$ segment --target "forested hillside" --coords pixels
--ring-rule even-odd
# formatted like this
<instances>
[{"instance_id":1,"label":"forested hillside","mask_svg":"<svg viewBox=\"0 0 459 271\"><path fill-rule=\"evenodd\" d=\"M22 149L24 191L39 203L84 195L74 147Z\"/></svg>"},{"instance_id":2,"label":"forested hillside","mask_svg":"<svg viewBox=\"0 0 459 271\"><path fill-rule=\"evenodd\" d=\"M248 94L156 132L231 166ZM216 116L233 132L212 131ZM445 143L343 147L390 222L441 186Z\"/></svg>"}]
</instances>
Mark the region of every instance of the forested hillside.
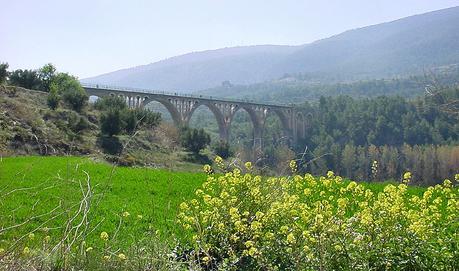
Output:
<instances>
[{"instance_id":1,"label":"forested hillside","mask_svg":"<svg viewBox=\"0 0 459 271\"><path fill-rule=\"evenodd\" d=\"M362 99L358 100L347 97L336 98L321 98L319 103L310 104L306 103L303 108L307 118L307 136L302 145L306 150L305 166L308 170L318 174L325 173L327 169L332 169L350 178L383 180L392 178L397 179L406 171L412 171L414 175L414 182L423 183L433 179L440 180L447 178L452 178L454 171L459 168L459 122L457 116L441 110L430 97L409 102L401 97L380 97L373 99ZM459 88L449 90L452 100L459 101ZM376 169L372 169L373 161L377 161Z\"/></svg>"},{"instance_id":2,"label":"forested hillside","mask_svg":"<svg viewBox=\"0 0 459 271\"><path fill-rule=\"evenodd\" d=\"M422 74L396 78L360 80L352 82L326 83L312 82L310 77L305 74L286 74L280 79L256 84L246 85L236 85L226 84L213 88L196 92L196 94L203 95L245 99L264 102L292 103L297 104L306 101L315 101L324 96L330 96L347 95L352 97L367 98L377 97L382 95L391 96L400 96L408 98L412 98L424 95L427 86L434 84L451 85L457 85L459 81L459 65L451 65L431 70L427 70Z\"/></svg>"}]
</instances>

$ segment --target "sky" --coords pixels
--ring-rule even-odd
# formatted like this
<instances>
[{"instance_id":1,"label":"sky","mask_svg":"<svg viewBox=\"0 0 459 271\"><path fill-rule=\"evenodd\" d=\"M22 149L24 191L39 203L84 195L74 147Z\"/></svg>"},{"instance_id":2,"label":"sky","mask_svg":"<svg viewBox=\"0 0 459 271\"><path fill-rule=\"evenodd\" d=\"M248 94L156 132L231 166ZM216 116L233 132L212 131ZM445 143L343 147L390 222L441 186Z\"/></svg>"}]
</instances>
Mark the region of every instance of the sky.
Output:
<instances>
[{"instance_id":1,"label":"sky","mask_svg":"<svg viewBox=\"0 0 459 271\"><path fill-rule=\"evenodd\" d=\"M52 62L59 70L84 78L125 68L152 63L166 58L190 52L236 46L265 44L298 45L308 43L337 34L347 30L394 20L408 16L459 5L459 0L329 0L325 1L293 0L134 0L127 1L106 0L0 0L0 62L8 62L11 69L35 69Z\"/></svg>"}]
</instances>

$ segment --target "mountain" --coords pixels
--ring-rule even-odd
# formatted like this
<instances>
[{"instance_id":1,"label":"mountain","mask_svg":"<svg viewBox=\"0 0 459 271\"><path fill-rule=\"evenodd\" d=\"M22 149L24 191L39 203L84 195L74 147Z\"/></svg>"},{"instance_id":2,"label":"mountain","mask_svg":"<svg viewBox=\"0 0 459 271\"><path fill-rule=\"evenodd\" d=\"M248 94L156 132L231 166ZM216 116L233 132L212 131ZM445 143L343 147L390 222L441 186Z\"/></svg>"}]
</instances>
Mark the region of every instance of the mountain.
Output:
<instances>
[{"instance_id":1,"label":"mountain","mask_svg":"<svg viewBox=\"0 0 459 271\"><path fill-rule=\"evenodd\" d=\"M459 6L405 18L394 21L352 30L312 43L299 46L280 46L270 45L238 47L191 53L171 58L147 65L121 70L82 80L82 82L167 90L174 90L182 92L190 92L219 86L225 81L241 85L253 84L280 78L286 74L301 74L311 82L338 82L371 79L423 73L425 71L436 67L450 65L459 63Z\"/></svg>"},{"instance_id":2,"label":"mountain","mask_svg":"<svg viewBox=\"0 0 459 271\"><path fill-rule=\"evenodd\" d=\"M259 45L260 46L236 47L219 49L200 52L196 52L174 57L150 64L117 71L86 79L80 80L85 83L94 83L121 86L166 90L170 91L177 90L183 93L188 93L196 90L203 89L219 85L224 81L236 82L240 84L248 84L267 80L278 77L280 75L274 72L273 67L278 64L289 55L294 52L298 48L293 46Z\"/></svg>"}]
</instances>

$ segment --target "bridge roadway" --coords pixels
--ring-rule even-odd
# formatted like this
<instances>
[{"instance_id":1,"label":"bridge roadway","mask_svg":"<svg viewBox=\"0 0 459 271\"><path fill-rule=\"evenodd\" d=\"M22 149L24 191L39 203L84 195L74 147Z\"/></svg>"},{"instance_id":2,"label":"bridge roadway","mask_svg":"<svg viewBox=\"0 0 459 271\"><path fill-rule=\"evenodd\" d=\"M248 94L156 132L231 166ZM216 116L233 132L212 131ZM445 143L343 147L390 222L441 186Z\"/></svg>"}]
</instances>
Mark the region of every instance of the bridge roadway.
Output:
<instances>
[{"instance_id":1,"label":"bridge roadway","mask_svg":"<svg viewBox=\"0 0 459 271\"><path fill-rule=\"evenodd\" d=\"M97 97L116 96L123 98L130 108L142 108L146 106L151 102L156 101L162 104L169 112L176 126L188 125L193 113L198 107L203 106L207 107L213 114L216 118L219 130L220 139L228 141L231 123L235 114L239 110L244 110L249 114L253 127L254 144L258 141L261 143L263 128L268 115L272 113L278 116L282 125L284 135L291 141L295 142L300 138L304 138L305 134L305 129L304 118L301 112L297 112L296 108L291 105L268 103L259 103L251 101L239 99L227 99L208 96L186 94L172 93L142 89L109 86L105 85L87 84L82 84L88 95Z\"/></svg>"}]
</instances>

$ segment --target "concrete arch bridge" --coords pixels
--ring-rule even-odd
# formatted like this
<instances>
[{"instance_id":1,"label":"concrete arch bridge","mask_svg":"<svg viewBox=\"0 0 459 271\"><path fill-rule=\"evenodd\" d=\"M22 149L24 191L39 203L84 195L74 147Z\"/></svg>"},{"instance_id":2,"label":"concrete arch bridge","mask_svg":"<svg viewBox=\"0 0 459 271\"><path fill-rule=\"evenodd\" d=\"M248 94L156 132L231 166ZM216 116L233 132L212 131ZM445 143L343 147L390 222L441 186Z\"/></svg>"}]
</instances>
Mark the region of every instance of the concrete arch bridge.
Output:
<instances>
[{"instance_id":1,"label":"concrete arch bridge","mask_svg":"<svg viewBox=\"0 0 459 271\"><path fill-rule=\"evenodd\" d=\"M240 110L246 111L250 117L253 126L254 146L262 137L264 124L269 114L273 113L279 118L282 125L284 137L287 137L289 142L294 143L298 140L305 137L305 120L301 112L298 112L294 106L269 103L258 103L244 100L232 99L226 99L214 97L197 95L170 93L148 90L88 84L82 84L88 95L97 97L116 96L123 98L130 108L143 108L151 102L156 101L162 104L169 112L176 126L180 127L188 124L195 110L201 106L207 107L213 114L218 124L219 134L221 140L228 141L230 131L231 123L235 114Z\"/></svg>"}]
</instances>

